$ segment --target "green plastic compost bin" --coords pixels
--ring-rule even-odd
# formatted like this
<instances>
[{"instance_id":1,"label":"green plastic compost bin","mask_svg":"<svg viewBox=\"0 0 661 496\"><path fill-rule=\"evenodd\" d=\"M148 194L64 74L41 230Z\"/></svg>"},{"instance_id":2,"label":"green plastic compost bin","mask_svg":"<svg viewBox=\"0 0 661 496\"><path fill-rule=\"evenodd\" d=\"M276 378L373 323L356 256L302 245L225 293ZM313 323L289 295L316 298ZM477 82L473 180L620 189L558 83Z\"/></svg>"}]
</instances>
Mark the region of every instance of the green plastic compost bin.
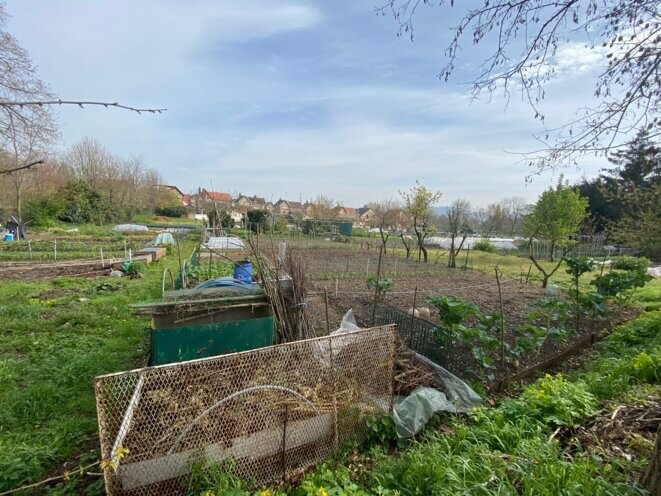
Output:
<instances>
[{"instance_id":1,"label":"green plastic compost bin","mask_svg":"<svg viewBox=\"0 0 661 496\"><path fill-rule=\"evenodd\" d=\"M158 365L184 361L265 347L273 344L274 330L274 320L272 316L265 317L221 322L162 329L151 329L150 365Z\"/></svg>"},{"instance_id":2,"label":"green plastic compost bin","mask_svg":"<svg viewBox=\"0 0 661 496\"><path fill-rule=\"evenodd\" d=\"M162 301L131 305L135 314L142 315L151 315L150 344L150 365L160 365L250 350L272 345L274 340L274 330L275 324L271 307L268 299L259 286L255 285L248 293L241 293L231 288L221 288L217 287L166 292Z\"/></svg>"}]
</instances>

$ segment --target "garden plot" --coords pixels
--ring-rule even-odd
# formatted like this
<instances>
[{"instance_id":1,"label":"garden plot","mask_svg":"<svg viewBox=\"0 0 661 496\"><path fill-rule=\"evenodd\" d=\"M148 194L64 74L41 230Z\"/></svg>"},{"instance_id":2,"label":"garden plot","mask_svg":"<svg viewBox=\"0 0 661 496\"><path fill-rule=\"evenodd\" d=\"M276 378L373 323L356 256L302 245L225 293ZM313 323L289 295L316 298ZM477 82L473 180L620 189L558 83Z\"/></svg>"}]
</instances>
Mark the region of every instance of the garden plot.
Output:
<instances>
[{"instance_id":1,"label":"garden plot","mask_svg":"<svg viewBox=\"0 0 661 496\"><path fill-rule=\"evenodd\" d=\"M359 275L318 279L313 282L318 295L310 298L311 313L315 320L315 328L321 333L338 328L345 312L352 307L360 326L379 325L398 321L401 336L414 321L406 314L415 304L416 308L426 307L430 309L427 349L432 345L438 348L436 358L441 364L463 377L491 383L510 376L546 360L584 340L588 336L621 317L622 309L613 310L609 321L594 321L582 314L577 331L571 303L566 295L558 293L555 289L545 290L536 285L522 284L518 278L502 278L500 296L495 276L471 270L451 270L435 264L422 264L410 260L398 265L398 275L394 275L394 263L390 259L387 264L381 264L393 284L379 299L379 305L374 313L375 290L367 287L366 272ZM438 309L425 300L429 297L453 297L463 303L466 316L448 333L448 322L441 322ZM315 273L314 267L329 267L327 260L317 260L313 252L309 250L307 261L312 267L312 280ZM496 317L500 311L502 298L504 333L500 332L500 318ZM325 294L328 298L328 324L324 302ZM363 264L364 255L350 263ZM320 259L333 254L319 253ZM451 305L456 305L455 300L444 300Z\"/></svg>"}]
</instances>

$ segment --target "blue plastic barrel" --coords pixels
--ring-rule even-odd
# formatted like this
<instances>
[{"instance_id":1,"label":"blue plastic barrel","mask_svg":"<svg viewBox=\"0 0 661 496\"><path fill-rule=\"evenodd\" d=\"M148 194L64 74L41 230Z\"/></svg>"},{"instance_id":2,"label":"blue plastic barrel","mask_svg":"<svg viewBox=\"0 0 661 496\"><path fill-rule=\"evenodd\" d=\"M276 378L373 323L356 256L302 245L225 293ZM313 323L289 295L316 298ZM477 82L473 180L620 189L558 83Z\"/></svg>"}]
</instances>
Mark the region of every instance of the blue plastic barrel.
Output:
<instances>
[{"instance_id":1,"label":"blue plastic barrel","mask_svg":"<svg viewBox=\"0 0 661 496\"><path fill-rule=\"evenodd\" d=\"M6 242L12 242L14 239L14 235L11 233L5 233L3 239Z\"/></svg>"},{"instance_id":2,"label":"blue plastic barrel","mask_svg":"<svg viewBox=\"0 0 661 496\"><path fill-rule=\"evenodd\" d=\"M252 284L252 263L249 261L240 261L235 263L233 278L248 284Z\"/></svg>"}]
</instances>

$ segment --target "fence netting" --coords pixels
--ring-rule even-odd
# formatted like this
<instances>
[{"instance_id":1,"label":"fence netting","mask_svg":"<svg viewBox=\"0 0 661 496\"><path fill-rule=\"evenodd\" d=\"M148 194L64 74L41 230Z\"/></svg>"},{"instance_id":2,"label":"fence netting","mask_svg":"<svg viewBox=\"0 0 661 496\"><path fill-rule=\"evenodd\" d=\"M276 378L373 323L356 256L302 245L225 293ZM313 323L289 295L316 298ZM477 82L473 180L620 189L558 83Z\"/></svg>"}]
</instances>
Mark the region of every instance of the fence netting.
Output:
<instances>
[{"instance_id":1,"label":"fence netting","mask_svg":"<svg viewBox=\"0 0 661 496\"><path fill-rule=\"evenodd\" d=\"M398 337L404 345L431 360L437 364L448 367L447 359L448 351L442 339L442 334L438 326L424 319L415 317L396 307L385 304L378 304L374 312L374 325L395 324Z\"/></svg>"},{"instance_id":2,"label":"fence netting","mask_svg":"<svg viewBox=\"0 0 661 496\"><path fill-rule=\"evenodd\" d=\"M389 325L222 356L101 376L95 382L102 459L114 462L104 473L107 493L113 495L157 495L186 493L184 483L194 462L217 463L235 475L257 484L282 477L322 460L340 443L364 436L365 415L389 411L392 405L395 352L395 328Z\"/></svg>"}]
</instances>

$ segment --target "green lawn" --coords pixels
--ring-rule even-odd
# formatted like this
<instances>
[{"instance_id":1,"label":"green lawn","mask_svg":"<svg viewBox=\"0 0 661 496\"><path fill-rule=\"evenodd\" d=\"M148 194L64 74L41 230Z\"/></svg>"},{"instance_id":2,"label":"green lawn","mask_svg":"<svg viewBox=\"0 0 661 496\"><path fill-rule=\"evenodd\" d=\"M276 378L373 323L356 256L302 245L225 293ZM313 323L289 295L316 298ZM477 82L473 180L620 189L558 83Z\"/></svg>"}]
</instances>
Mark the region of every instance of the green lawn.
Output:
<instances>
[{"instance_id":1,"label":"green lawn","mask_svg":"<svg viewBox=\"0 0 661 496\"><path fill-rule=\"evenodd\" d=\"M158 298L161 292L161 277L164 267L177 267L177 255L170 255L164 261L148 266L143 279L64 279L42 282L4 281L0 287L0 314L3 324L0 328L0 480L0 492L30 482L40 480L69 460L84 452L89 453L82 463L98 458L97 447L97 424L93 385L93 378L98 375L142 366L146 364L148 319L131 316L127 304ZM184 252L189 253L193 245L189 241Z\"/></svg>"}]
</instances>

